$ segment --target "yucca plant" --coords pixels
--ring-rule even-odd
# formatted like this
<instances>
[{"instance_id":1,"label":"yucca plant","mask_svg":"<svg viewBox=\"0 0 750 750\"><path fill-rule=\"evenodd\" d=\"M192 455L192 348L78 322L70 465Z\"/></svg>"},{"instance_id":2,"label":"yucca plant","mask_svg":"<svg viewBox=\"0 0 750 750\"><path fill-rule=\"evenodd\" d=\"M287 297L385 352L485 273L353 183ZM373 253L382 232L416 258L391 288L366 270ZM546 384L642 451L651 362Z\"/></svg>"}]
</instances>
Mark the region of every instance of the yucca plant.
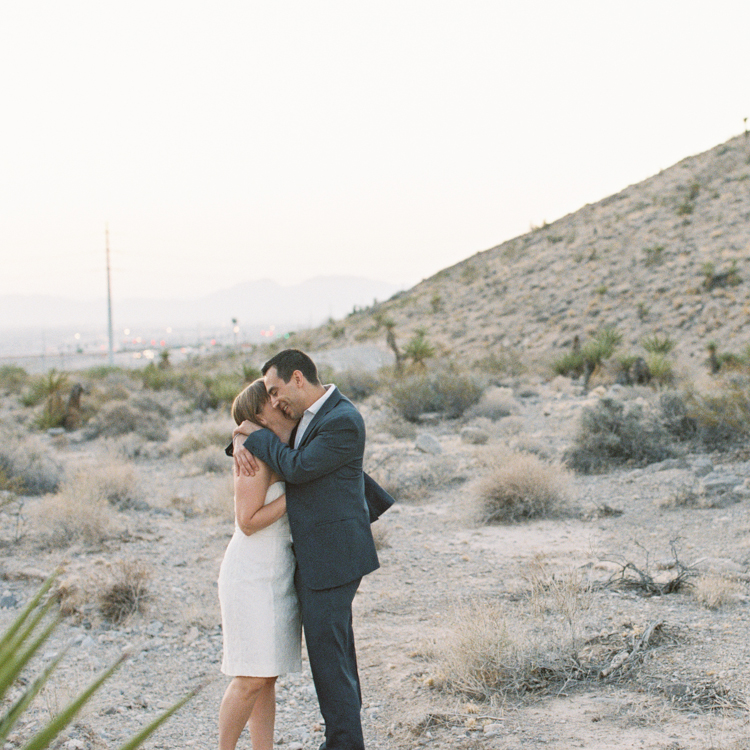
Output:
<instances>
[{"instance_id":1,"label":"yucca plant","mask_svg":"<svg viewBox=\"0 0 750 750\"><path fill-rule=\"evenodd\" d=\"M6 696L32 658L51 636L59 622L59 617L49 616L56 599L49 592L57 575L52 574L32 599L0 638L0 701L5 706L0 722L0 746L4 744L26 710L45 685L65 655L65 649L38 675L14 701L6 701ZM48 747L73 720L79 711L125 660L124 654L110 667L99 676L22 746L21 750L42 750ZM160 715L140 732L120 746L119 750L131 750L141 746L148 737L195 694L194 690Z\"/></svg>"}]
</instances>

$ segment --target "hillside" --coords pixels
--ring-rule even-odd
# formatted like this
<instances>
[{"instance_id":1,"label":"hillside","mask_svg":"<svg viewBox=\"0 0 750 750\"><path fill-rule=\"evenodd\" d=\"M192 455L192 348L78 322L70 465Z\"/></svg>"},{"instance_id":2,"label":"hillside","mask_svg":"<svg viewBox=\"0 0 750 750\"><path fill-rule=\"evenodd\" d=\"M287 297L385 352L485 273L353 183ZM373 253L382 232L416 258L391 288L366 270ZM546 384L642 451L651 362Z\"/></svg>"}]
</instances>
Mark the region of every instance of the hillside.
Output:
<instances>
[{"instance_id":1,"label":"hillside","mask_svg":"<svg viewBox=\"0 0 750 750\"><path fill-rule=\"evenodd\" d=\"M398 342L402 345L421 327L429 341L451 356L472 360L509 350L538 359L556 355L578 335L583 339L605 326L615 326L623 335L623 347L636 354L642 338L656 333L677 340L675 354L683 363L702 364L709 341L715 341L720 351L741 353L750 340L750 139L743 134L704 153L686 159L652 177L555 221L466 259L381 304L353 314L339 324L309 334L309 343L316 347L370 341L384 343L384 329L377 322L391 319Z\"/></svg>"}]
</instances>

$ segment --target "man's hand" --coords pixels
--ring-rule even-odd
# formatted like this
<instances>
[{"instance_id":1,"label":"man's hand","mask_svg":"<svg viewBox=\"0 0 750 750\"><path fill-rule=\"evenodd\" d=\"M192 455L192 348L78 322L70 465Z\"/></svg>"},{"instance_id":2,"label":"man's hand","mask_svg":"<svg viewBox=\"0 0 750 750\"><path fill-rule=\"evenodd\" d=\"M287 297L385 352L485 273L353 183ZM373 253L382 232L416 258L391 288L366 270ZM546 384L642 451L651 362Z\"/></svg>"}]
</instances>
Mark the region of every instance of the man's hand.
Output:
<instances>
[{"instance_id":1,"label":"man's hand","mask_svg":"<svg viewBox=\"0 0 750 750\"><path fill-rule=\"evenodd\" d=\"M236 472L246 476L253 476L259 471L259 466L256 459L244 446L244 440L246 436L262 428L246 420L233 430L233 454Z\"/></svg>"}]
</instances>

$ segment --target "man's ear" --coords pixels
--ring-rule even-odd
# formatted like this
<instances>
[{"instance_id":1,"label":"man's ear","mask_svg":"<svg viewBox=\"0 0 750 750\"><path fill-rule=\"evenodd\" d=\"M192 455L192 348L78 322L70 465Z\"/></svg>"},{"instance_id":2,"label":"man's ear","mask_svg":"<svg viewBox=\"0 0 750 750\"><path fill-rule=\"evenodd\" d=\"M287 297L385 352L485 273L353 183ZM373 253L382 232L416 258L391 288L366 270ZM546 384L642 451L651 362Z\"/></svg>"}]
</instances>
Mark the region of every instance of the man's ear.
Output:
<instances>
[{"instance_id":1,"label":"man's ear","mask_svg":"<svg viewBox=\"0 0 750 750\"><path fill-rule=\"evenodd\" d=\"M295 370L292 375L296 387L300 388L304 386L305 382L305 378L301 371Z\"/></svg>"}]
</instances>

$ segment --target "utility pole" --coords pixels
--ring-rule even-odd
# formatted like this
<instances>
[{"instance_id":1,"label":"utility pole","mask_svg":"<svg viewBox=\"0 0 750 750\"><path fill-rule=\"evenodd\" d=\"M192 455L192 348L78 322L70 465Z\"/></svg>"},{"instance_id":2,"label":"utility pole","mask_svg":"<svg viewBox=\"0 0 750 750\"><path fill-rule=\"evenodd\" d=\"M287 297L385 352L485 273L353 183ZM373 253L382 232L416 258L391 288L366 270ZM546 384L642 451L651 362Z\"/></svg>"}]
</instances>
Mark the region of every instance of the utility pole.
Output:
<instances>
[{"instance_id":1,"label":"utility pole","mask_svg":"<svg viewBox=\"0 0 750 750\"><path fill-rule=\"evenodd\" d=\"M109 239L108 222L105 226L106 264L107 276L107 294L108 316L108 343L109 361L110 367L114 365L113 329L112 312L111 285L111 277L110 256Z\"/></svg>"}]
</instances>

